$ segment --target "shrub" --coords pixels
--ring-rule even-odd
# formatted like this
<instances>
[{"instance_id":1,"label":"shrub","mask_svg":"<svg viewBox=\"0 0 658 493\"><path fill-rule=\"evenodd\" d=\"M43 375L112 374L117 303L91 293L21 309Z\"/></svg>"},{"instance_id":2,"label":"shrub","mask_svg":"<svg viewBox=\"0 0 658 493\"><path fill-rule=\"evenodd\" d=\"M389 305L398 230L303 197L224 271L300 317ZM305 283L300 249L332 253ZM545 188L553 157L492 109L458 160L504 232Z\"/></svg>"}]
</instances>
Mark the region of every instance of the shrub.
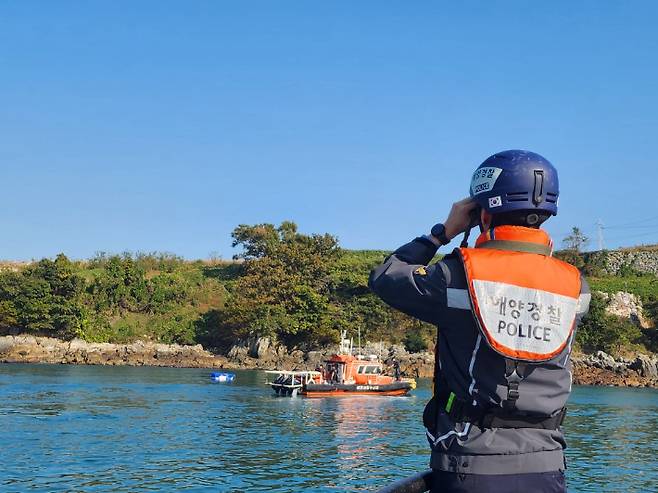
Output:
<instances>
[{"instance_id":1,"label":"shrub","mask_svg":"<svg viewBox=\"0 0 658 493\"><path fill-rule=\"evenodd\" d=\"M427 350L427 344L420 332L416 330L408 331L403 340L404 347L409 352L415 353Z\"/></svg>"},{"instance_id":2,"label":"shrub","mask_svg":"<svg viewBox=\"0 0 658 493\"><path fill-rule=\"evenodd\" d=\"M580 269L584 266L584 261L583 257L581 253L575 250L563 250L554 253L554 257L558 259L568 263Z\"/></svg>"},{"instance_id":3,"label":"shrub","mask_svg":"<svg viewBox=\"0 0 658 493\"><path fill-rule=\"evenodd\" d=\"M608 252L604 250L602 251L588 252L583 254L584 266L582 267L582 271L586 276L601 277L606 275L606 264Z\"/></svg>"},{"instance_id":4,"label":"shrub","mask_svg":"<svg viewBox=\"0 0 658 493\"><path fill-rule=\"evenodd\" d=\"M589 313L584 318L577 332L576 339L577 343L584 351L589 352L600 350L610 353L616 353L625 345L641 342L642 336L641 330L628 320L605 313L605 300L597 293L593 293Z\"/></svg>"}]
</instances>

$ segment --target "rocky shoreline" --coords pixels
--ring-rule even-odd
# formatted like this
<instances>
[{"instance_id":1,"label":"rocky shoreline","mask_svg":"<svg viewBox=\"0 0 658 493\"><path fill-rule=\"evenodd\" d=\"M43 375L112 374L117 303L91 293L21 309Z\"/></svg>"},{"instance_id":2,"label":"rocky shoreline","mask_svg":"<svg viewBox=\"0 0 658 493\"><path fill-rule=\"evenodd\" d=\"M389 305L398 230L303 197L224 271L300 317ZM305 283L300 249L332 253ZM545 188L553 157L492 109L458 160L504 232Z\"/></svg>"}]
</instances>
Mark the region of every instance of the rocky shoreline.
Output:
<instances>
[{"instance_id":1,"label":"rocky shoreline","mask_svg":"<svg viewBox=\"0 0 658 493\"><path fill-rule=\"evenodd\" d=\"M228 363L226 358L214 355L199 345L192 346L172 345L138 341L130 344L93 343L76 339L67 341L46 337L37 337L29 335L0 336L0 362L7 363L83 364L92 365L141 366L193 367L204 368L222 368Z\"/></svg>"},{"instance_id":2,"label":"rocky shoreline","mask_svg":"<svg viewBox=\"0 0 658 493\"><path fill-rule=\"evenodd\" d=\"M91 343L79 340L63 341L57 339L27 335L0 336L0 363L31 363L184 367L200 368L253 369L313 369L324 359L335 352L335 348L305 352L298 350L288 351L285 347L271 343L266 337L233 345L226 356L213 354L199 345L191 346L171 345L139 341L127 344ZM615 358L599 350L596 354L574 354L572 359L574 364L574 384L639 387L658 387L658 357L639 354L631 358ZM434 365L434 356L431 352L409 353L401 345L367 344L361 352L365 355L375 355L391 368L394 360L398 361L404 374L418 378L431 377Z\"/></svg>"},{"instance_id":3,"label":"rocky shoreline","mask_svg":"<svg viewBox=\"0 0 658 493\"><path fill-rule=\"evenodd\" d=\"M602 351L598 351L594 354L573 354L572 361L574 366L573 375L573 383L579 385L616 386L639 387L651 387L658 388L658 359L655 354L651 356L639 354L631 358L616 358Z\"/></svg>"}]
</instances>

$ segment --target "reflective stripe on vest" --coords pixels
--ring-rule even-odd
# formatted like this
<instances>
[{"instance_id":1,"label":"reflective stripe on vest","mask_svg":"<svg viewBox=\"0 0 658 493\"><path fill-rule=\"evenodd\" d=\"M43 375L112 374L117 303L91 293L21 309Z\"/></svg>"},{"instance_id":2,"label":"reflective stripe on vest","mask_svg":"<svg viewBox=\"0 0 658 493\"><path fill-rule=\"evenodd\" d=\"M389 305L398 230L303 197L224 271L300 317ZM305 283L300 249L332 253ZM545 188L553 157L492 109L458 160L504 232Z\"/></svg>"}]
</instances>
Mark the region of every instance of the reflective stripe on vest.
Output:
<instances>
[{"instance_id":1,"label":"reflective stripe on vest","mask_svg":"<svg viewBox=\"0 0 658 493\"><path fill-rule=\"evenodd\" d=\"M581 282L579 270L569 264L545 255L515 251L497 250L485 248L460 248L460 253L466 274L469 294L478 326L490 347L503 356L519 361L540 362L549 360L562 352L568 343L575 327L575 318L578 311Z\"/></svg>"}]
</instances>

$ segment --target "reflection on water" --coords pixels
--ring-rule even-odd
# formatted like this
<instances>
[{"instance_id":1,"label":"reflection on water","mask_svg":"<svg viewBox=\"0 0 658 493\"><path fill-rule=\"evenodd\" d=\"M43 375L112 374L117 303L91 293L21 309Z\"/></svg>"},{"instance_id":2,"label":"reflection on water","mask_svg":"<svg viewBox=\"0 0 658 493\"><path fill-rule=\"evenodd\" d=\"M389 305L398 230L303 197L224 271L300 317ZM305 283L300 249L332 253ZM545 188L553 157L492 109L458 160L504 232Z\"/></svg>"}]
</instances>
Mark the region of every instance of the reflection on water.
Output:
<instances>
[{"instance_id":1,"label":"reflection on water","mask_svg":"<svg viewBox=\"0 0 658 493\"><path fill-rule=\"evenodd\" d=\"M3 452L0 491L70 491L93 492L164 491L349 492L372 491L392 479L427 468L428 452L420 418L424 402L429 398L429 381L422 382L410 397L352 397L313 399L273 397L260 372L238 371L235 385L211 384L206 370L187 369L94 367L35 365L0 365L0 426L3 431ZM656 459L658 392L645 389L633 390L579 387L574 390L567 424L570 492L626 491L658 491L658 463Z\"/></svg>"}]
</instances>

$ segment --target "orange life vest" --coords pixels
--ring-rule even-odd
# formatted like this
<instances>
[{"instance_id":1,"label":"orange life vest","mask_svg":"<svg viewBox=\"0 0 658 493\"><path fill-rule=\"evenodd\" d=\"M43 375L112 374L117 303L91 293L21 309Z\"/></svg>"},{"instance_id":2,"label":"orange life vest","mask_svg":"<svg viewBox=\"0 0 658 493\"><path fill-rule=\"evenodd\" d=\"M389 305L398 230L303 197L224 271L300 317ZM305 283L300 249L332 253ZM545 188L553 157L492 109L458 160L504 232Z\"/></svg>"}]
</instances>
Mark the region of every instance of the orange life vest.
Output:
<instances>
[{"instance_id":1,"label":"orange life vest","mask_svg":"<svg viewBox=\"0 0 658 493\"><path fill-rule=\"evenodd\" d=\"M463 248L459 249L466 273L469 295L478 327L489 346L504 357L517 361L537 363L549 360L563 351L573 334L581 287L580 273L575 267L552 257L552 241L544 230L513 226L499 226L479 236L475 248Z\"/></svg>"}]
</instances>

